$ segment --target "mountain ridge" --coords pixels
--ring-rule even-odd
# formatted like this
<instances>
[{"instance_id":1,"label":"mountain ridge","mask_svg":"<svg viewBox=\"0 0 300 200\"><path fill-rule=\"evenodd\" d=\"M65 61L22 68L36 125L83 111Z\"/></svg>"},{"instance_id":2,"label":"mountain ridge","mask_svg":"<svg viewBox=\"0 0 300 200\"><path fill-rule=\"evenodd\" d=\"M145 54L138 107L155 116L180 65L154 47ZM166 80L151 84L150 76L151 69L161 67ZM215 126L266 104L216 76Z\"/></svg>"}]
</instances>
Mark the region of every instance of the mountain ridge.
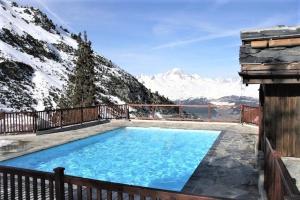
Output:
<instances>
[{"instance_id":1,"label":"mountain ridge","mask_svg":"<svg viewBox=\"0 0 300 200\"><path fill-rule=\"evenodd\" d=\"M174 101L179 100L186 100L190 98L200 98L217 99L226 96L245 96L249 97L258 98L258 86L251 86L247 87L242 84L240 77L220 78L209 78L203 77L198 74L189 74L185 72L179 68L174 68L164 73L161 73L153 75L140 75L136 78L142 83L149 89L167 97Z\"/></svg>"},{"instance_id":2,"label":"mountain ridge","mask_svg":"<svg viewBox=\"0 0 300 200\"><path fill-rule=\"evenodd\" d=\"M61 92L67 80L75 65L76 56L75 54L78 44L76 39L77 35L70 32L61 26L55 25L51 19L45 14L38 9L32 7L20 6L13 2L0 0L0 96L0 110L39 110L56 108ZM121 103L173 103L166 98L150 91L133 76L100 54L94 53L96 66L95 67L97 82L96 81L97 91L96 97L102 102Z\"/></svg>"}]
</instances>

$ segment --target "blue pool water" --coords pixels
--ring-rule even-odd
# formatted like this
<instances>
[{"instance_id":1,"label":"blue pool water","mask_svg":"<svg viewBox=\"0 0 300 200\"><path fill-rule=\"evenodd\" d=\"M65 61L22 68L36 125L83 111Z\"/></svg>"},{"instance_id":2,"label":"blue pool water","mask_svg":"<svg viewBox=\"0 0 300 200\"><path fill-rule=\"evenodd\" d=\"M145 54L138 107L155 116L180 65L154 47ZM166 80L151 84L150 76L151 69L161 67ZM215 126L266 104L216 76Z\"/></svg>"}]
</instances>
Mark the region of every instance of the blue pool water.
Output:
<instances>
[{"instance_id":1,"label":"blue pool water","mask_svg":"<svg viewBox=\"0 0 300 200\"><path fill-rule=\"evenodd\" d=\"M166 129L160 128L147 128L127 127L106 132L105 134L101 134L55 147L26 155L9 160L0 162L1 165L5 165L32 169L52 172L55 167L65 167L66 174L113 182L143 186L169 190L180 191L195 169L206 154L220 133L219 131L197 130Z\"/></svg>"}]
</instances>

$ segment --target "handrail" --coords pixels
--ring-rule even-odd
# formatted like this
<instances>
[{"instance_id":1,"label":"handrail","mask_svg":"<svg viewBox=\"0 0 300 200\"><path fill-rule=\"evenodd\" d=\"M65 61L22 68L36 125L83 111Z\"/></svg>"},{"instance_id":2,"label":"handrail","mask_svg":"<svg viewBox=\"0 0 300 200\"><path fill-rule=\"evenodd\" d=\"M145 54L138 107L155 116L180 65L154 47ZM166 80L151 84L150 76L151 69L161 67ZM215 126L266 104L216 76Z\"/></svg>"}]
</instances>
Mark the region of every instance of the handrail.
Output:
<instances>
[{"instance_id":1,"label":"handrail","mask_svg":"<svg viewBox=\"0 0 300 200\"><path fill-rule=\"evenodd\" d=\"M210 106L210 107L215 108L224 108L237 107L239 106L229 105L221 105L207 104L203 104L199 105L195 104L128 104L128 106L137 107L191 107L202 108L206 108Z\"/></svg>"},{"instance_id":2,"label":"handrail","mask_svg":"<svg viewBox=\"0 0 300 200\"><path fill-rule=\"evenodd\" d=\"M236 123L240 122L240 105L217 105L208 103L210 104L203 104L197 105L193 104L189 105L187 104L128 104L130 112L130 119L155 120L181 121L191 121L214 122L236 122Z\"/></svg>"},{"instance_id":3,"label":"handrail","mask_svg":"<svg viewBox=\"0 0 300 200\"><path fill-rule=\"evenodd\" d=\"M204 196L200 196L192 194L181 192L166 190L147 187L130 185L126 184L109 182L86 178L83 178L69 175L65 175L64 178L65 183L76 185L78 185L88 187L95 187L103 189L109 191L120 192L129 194L138 195L145 197L147 196L154 197L156 197L153 199L184 199L188 198L190 200L194 199L197 200L212 200L217 198L218 197Z\"/></svg>"},{"instance_id":4,"label":"handrail","mask_svg":"<svg viewBox=\"0 0 300 200\"><path fill-rule=\"evenodd\" d=\"M40 130L44 130L62 127L71 125L80 124L87 122L99 120L104 119L123 119L128 117L128 107L126 104L118 105L111 105L101 104L96 106L82 107L69 108L63 109L56 109L40 111L26 112L5 112L0 115L0 133L10 133L31 132L35 132Z\"/></svg>"},{"instance_id":5,"label":"handrail","mask_svg":"<svg viewBox=\"0 0 300 200\"><path fill-rule=\"evenodd\" d=\"M267 137L265 140L265 188L269 199L300 199L300 193L297 187L293 181L291 176L284 164L279 153L273 149L271 144Z\"/></svg>"},{"instance_id":6,"label":"handrail","mask_svg":"<svg viewBox=\"0 0 300 200\"><path fill-rule=\"evenodd\" d=\"M0 181L2 185L2 189L0 191L0 196L7 200L9 196L13 199L18 196L18 199L23 199L23 193L27 200L31 198L36 199L39 197L46 200L46 194L49 194L49 198L58 200L73 199L94 199L95 197L100 200L103 197L108 200L112 200L113 194L116 194L118 200L122 200L124 195L127 195L130 200L138 199L145 200L148 196L152 200L167 200L171 199L178 200L208 200L225 199L216 197L197 195L187 193L151 188L118 183L109 182L86 178L67 175L64 174L64 168L59 167L54 169L54 173L27 169L18 168L7 166L0 166Z\"/></svg>"},{"instance_id":7,"label":"handrail","mask_svg":"<svg viewBox=\"0 0 300 200\"><path fill-rule=\"evenodd\" d=\"M132 118L142 119L184 120L191 121L225 122L235 122L250 123L259 125L259 108L250 106L226 105L219 105L209 104L205 105L163 104L123 104L119 105L111 104L101 104L96 106L46 110L42 111L26 112L6 112L0 114L0 133L25 133L57 128L61 128L66 126L104 119L129 119L131 114ZM226 109L231 110L231 112L227 112Z\"/></svg>"}]
</instances>

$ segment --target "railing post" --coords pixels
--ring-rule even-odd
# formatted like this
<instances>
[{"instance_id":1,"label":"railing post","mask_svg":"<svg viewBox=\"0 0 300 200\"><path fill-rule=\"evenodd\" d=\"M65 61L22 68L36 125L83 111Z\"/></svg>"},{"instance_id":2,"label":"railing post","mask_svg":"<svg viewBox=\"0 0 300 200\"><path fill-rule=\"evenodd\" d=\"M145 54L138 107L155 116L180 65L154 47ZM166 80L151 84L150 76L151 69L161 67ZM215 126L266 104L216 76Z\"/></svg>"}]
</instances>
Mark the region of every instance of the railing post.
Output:
<instances>
[{"instance_id":1,"label":"railing post","mask_svg":"<svg viewBox=\"0 0 300 200\"><path fill-rule=\"evenodd\" d=\"M129 107L127 104L126 109L126 116L127 120L130 120Z\"/></svg>"},{"instance_id":2,"label":"railing post","mask_svg":"<svg viewBox=\"0 0 300 200\"><path fill-rule=\"evenodd\" d=\"M55 189L56 199L59 200L64 200L65 196L64 198L64 172L65 168L60 167L53 169L55 176Z\"/></svg>"},{"instance_id":3,"label":"railing post","mask_svg":"<svg viewBox=\"0 0 300 200\"><path fill-rule=\"evenodd\" d=\"M244 121L244 106L242 103L241 108L240 116L241 114L240 119L240 123L243 123Z\"/></svg>"},{"instance_id":4,"label":"railing post","mask_svg":"<svg viewBox=\"0 0 300 200\"><path fill-rule=\"evenodd\" d=\"M100 118L101 114L99 113L101 113L100 109L101 109L100 105L97 105L97 119L100 120L101 116Z\"/></svg>"},{"instance_id":5,"label":"railing post","mask_svg":"<svg viewBox=\"0 0 300 200\"><path fill-rule=\"evenodd\" d=\"M211 104L208 104L208 120L210 123L211 119Z\"/></svg>"},{"instance_id":6,"label":"railing post","mask_svg":"<svg viewBox=\"0 0 300 200\"><path fill-rule=\"evenodd\" d=\"M81 108L81 125L83 122L83 107L81 106L80 110Z\"/></svg>"},{"instance_id":7,"label":"railing post","mask_svg":"<svg viewBox=\"0 0 300 200\"><path fill-rule=\"evenodd\" d=\"M179 118L182 118L182 107L183 106L179 105Z\"/></svg>"},{"instance_id":8,"label":"railing post","mask_svg":"<svg viewBox=\"0 0 300 200\"><path fill-rule=\"evenodd\" d=\"M259 130L259 150L263 150L265 145L264 136L265 138L264 134L263 125L262 127L263 123L263 110L262 106L259 106L259 120L258 124Z\"/></svg>"},{"instance_id":9,"label":"railing post","mask_svg":"<svg viewBox=\"0 0 300 200\"><path fill-rule=\"evenodd\" d=\"M6 113L4 111L4 119L3 128L3 132L6 133Z\"/></svg>"},{"instance_id":10,"label":"railing post","mask_svg":"<svg viewBox=\"0 0 300 200\"><path fill-rule=\"evenodd\" d=\"M61 108L60 113L60 126L62 129L63 122L62 124L63 118L63 112Z\"/></svg>"},{"instance_id":11,"label":"railing post","mask_svg":"<svg viewBox=\"0 0 300 200\"><path fill-rule=\"evenodd\" d=\"M155 115L154 106L150 107L153 109L151 109L152 111L152 119L154 120Z\"/></svg>"},{"instance_id":12,"label":"railing post","mask_svg":"<svg viewBox=\"0 0 300 200\"><path fill-rule=\"evenodd\" d=\"M37 122L38 114L37 113L39 112L33 112L33 132L36 133L37 131Z\"/></svg>"}]
</instances>

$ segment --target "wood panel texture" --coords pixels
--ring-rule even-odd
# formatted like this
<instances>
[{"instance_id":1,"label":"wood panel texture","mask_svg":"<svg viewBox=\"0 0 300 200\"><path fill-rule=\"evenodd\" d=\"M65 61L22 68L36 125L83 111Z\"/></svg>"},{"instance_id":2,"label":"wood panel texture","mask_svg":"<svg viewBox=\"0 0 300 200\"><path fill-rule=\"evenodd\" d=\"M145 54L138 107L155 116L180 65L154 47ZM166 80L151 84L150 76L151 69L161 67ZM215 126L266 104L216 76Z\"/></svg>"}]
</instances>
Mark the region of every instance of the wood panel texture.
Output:
<instances>
[{"instance_id":1,"label":"wood panel texture","mask_svg":"<svg viewBox=\"0 0 300 200\"><path fill-rule=\"evenodd\" d=\"M276 85L263 85L264 95L264 124L264 128L265 134L269 139L275 149L283 156L289 156L300 157L300 84L280 84Z\"/></svg>"}]
</instances>

